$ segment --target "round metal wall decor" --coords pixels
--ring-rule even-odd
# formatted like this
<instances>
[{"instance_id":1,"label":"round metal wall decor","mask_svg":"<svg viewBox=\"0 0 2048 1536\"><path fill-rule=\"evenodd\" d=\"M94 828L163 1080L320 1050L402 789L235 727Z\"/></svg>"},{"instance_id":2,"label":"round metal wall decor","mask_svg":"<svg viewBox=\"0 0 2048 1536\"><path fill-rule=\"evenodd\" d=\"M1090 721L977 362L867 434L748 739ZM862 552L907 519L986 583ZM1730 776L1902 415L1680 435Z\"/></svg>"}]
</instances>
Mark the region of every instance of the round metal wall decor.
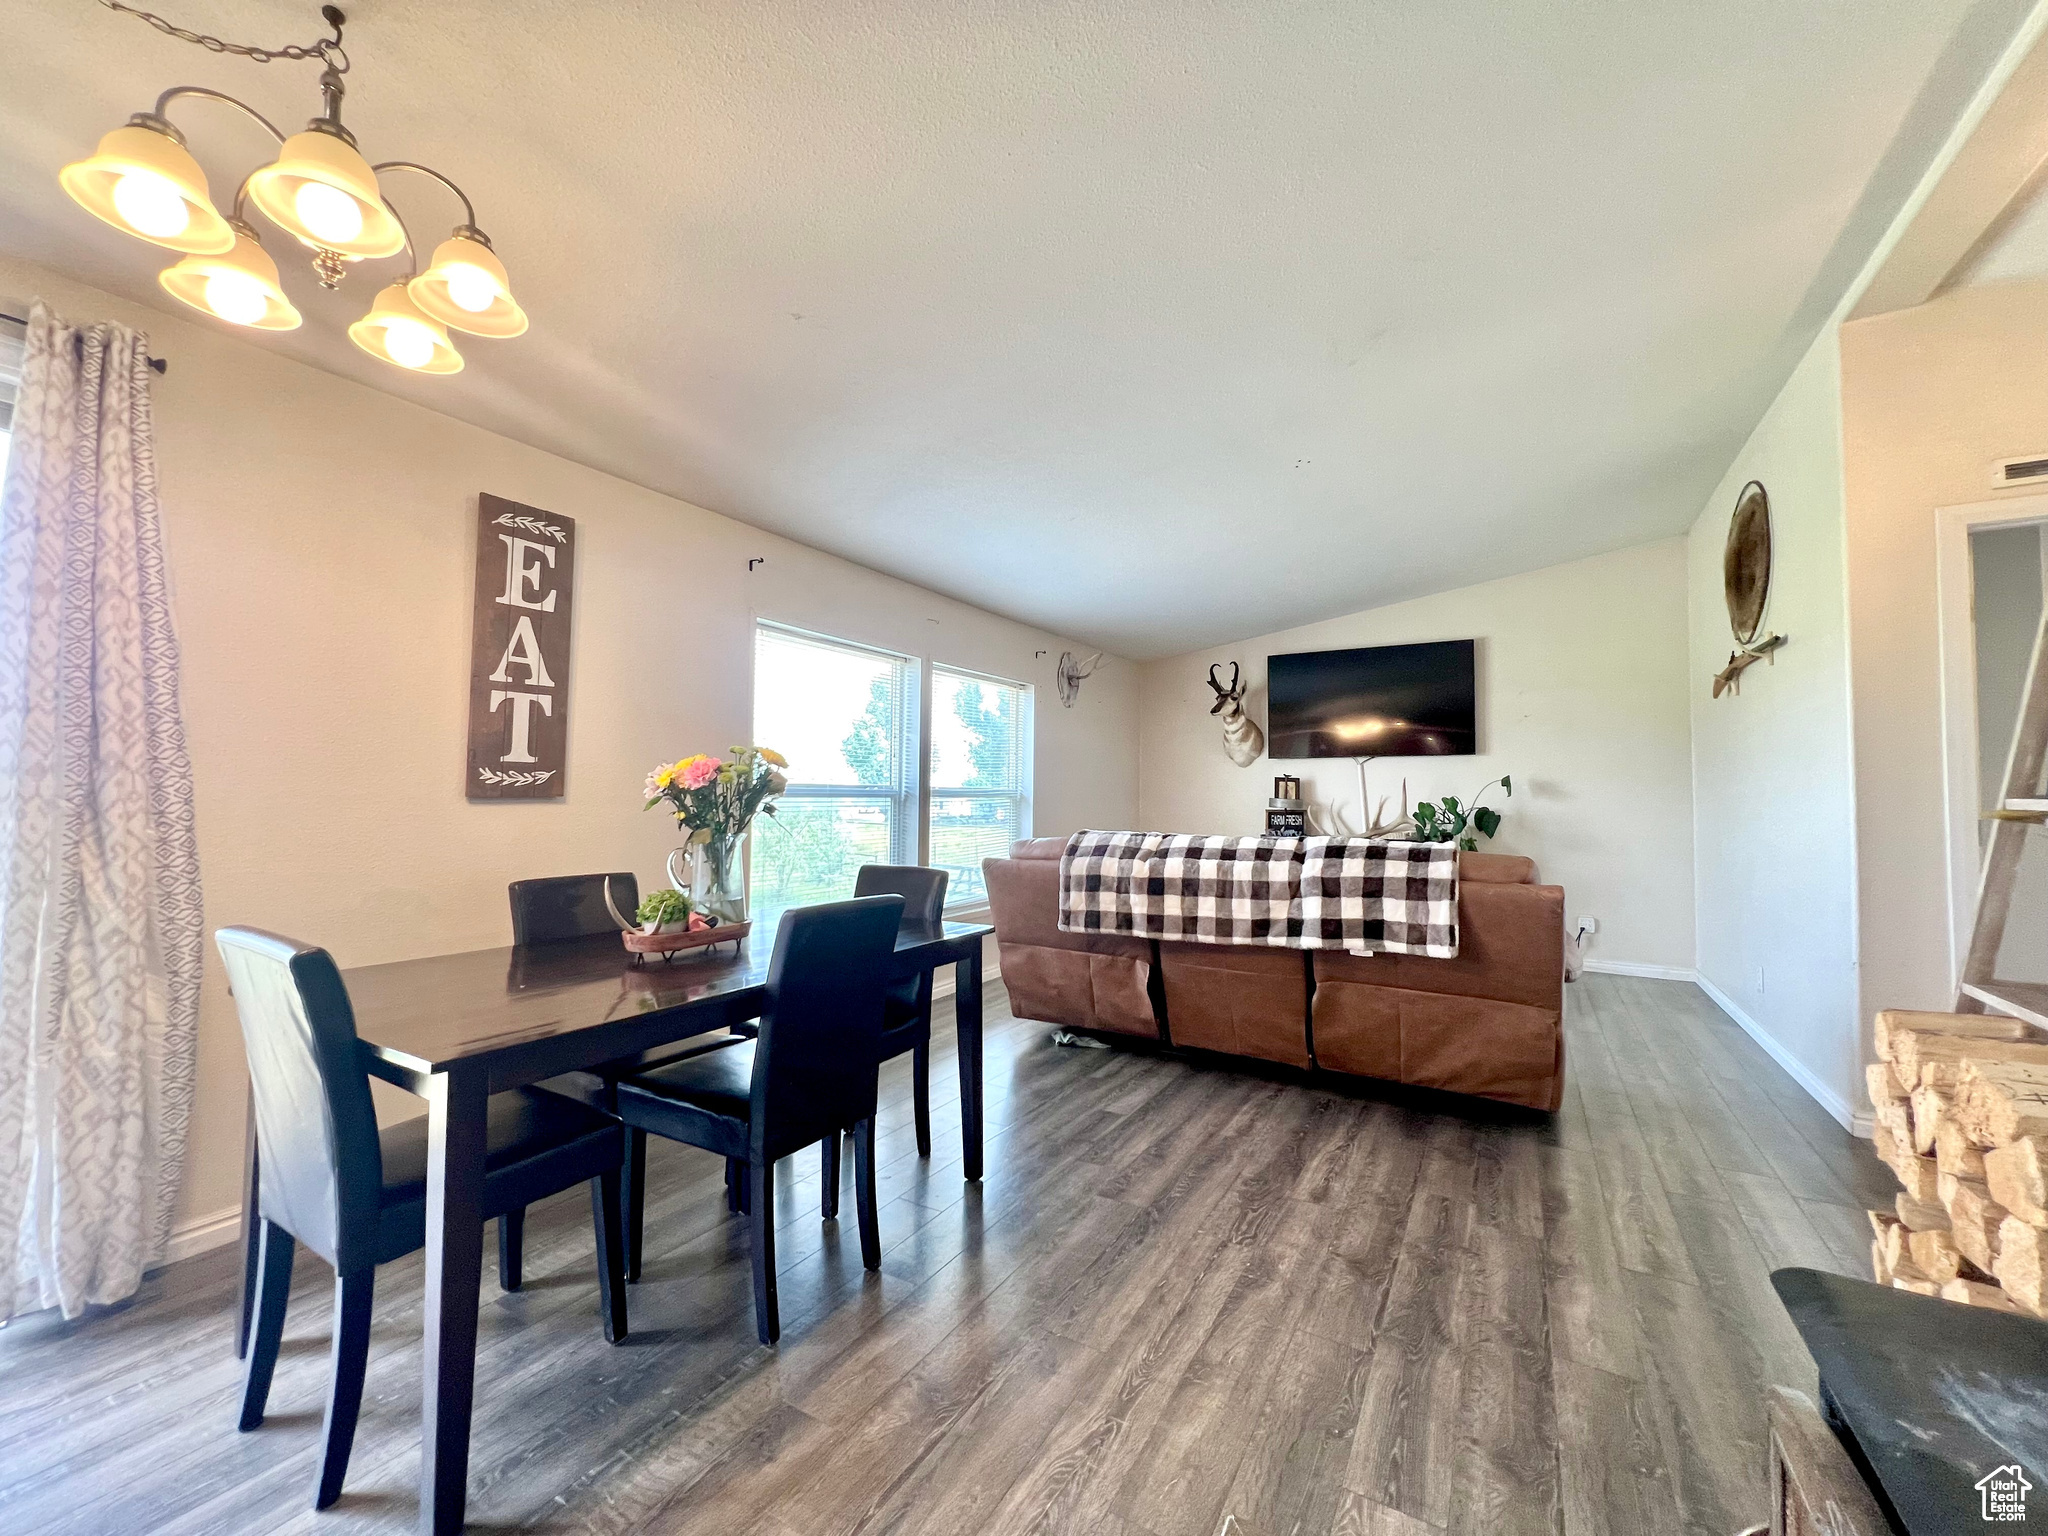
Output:
<instances>
[{"instance_id":1,"label":"round metal wall decor","mask_svg":"<svg viewBox=\"0 0 2048 1536\"><path fill-rule=\"evenodd\" d=\"M1724 555L1724 593L1736 644L1746 647L1754 643L1759 632L1768 599L1771 572L1772 544L1768 496L1761 482L1751 481L1740 492L1730 525Z\"/></svg>"}]
</instances>

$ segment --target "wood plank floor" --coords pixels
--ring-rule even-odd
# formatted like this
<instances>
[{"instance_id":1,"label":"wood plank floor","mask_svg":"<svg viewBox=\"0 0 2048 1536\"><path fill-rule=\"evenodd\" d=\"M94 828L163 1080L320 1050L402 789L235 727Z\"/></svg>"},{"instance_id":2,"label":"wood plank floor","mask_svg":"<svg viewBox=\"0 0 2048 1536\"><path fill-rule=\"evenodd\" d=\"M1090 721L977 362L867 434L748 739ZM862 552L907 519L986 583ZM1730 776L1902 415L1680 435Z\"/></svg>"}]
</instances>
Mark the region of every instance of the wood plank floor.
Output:
<instances>
[{"instance_id":1,"label":"wood plank floor","mask_svg":"<svg viewBox=\"0 0 2048 1536\"><path fill-rule=\"evenodd\" d=\"M645 1281L632 1291L631 1343L611 1349L599 1337L587 1201L579 1190L529 1213L526 1290L484 1293L470 1505L472 1529L594 1533L1119 1533L1124 1536L1315 1533L1729 1533L1764 1516L1761 1386L1812 1384L1812 1367L1766 1284L1771 1267L1796 1263L1862 1274L1868 1259L1862 1204L1890 1202L1890 1176L1703 996L1688 984L1593 976L1569 989L1569 1093L1557 1117L1519 1116L1417 1095L1354 1093L1132 1051L1059 1049L990 994L988 1179L977 1189L960 1181L951 1049L934 1051L936 1155L921 1164L911 1140L906 1057L884 1076L883 1272L861 1271L849 1189L844 1224L821 1224L814 1156L781 1165L782 1345L754 1341L743 1228L725 1215L719 1162L656 1140ZM346 1495L331 1512L310 1512L332 1278L303 1255L266 1426L248 1435L232 1429L240 1374L230 1346L234 1256L226 1249L158 1272L132 1303L68 1325L43 1315L0 1330L0 1531L127 1533L399 1532L416 1521L421 1268L417 1258L381 1270L368 1389Z\"/></svg>"}]
</instances>

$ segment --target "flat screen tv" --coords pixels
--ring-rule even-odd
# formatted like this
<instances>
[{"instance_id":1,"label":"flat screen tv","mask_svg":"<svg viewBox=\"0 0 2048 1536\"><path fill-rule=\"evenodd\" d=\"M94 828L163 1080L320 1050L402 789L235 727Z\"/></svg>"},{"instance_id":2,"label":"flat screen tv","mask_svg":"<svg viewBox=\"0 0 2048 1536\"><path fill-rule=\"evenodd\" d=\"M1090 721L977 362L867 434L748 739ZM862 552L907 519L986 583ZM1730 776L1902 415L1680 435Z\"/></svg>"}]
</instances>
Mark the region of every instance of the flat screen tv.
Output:
<instances>
[{"instance_id":1,"label":"flat screen tv","mask_svg":"<svg viewBox=\"0 0 2048 1536\"><path fill-rule=\"evenodd\" d=\"M1267 725L1268 753L1273 758L1469 755L1476 752L1475 641L1461 640L1269 656Z\"/></svg>"}]
</instances>

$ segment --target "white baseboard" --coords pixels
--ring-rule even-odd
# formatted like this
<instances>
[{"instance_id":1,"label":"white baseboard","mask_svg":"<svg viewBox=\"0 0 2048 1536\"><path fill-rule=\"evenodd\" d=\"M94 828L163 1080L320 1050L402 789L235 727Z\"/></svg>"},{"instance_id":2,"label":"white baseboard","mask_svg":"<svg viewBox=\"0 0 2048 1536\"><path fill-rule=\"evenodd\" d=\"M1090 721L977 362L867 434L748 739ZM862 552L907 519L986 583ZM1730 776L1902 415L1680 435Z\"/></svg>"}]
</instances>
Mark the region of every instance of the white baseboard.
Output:
<instances>
[{"instance_id":1,"label":"white baseboard","mask_svg":"<svg viewBox=\"0 0 2048 1536\"><path fill-rule=\"evenodd\" d=\"M1830 1116L1859 1138L1871 1139L1875 1119L1869 1110L1853 1111L1841 1098L1790 1053L1716 985L1694 969L1651 965L1634 962L1588 958L1583 968L1587 972L1691 982L1700 988L1723 1012L1766 1051Z\"/></svg>"},{"instance_id":2,"label":"white baseboard","mask_svg":"<svg viewBox=\"0 0 2048 1536\"><path fill-rule=\"evenodd\" d=\"M1583 970L1587 972L1677 981L1698 982L1697 973L1690 968L1676 967L1588 957L1583 963Z\"/></svg>"},{"instance_id":3,"label":"white baseboard","mask_svg":"<svg viewBox=\"0 0 2048 1536\"><path fill-rule=\"evenodd\" d=\"M1852 1134L1866 1138L1871 1135L1872 1121L1869 1115L1860 1115L1709 979L1703 975L1694 975L1695 984L1731 1019L1764 1049L1827 1113Z\"/></svg>"},{"instance_id":4,"label":"white baseboard","mask_svg":"<svg viewBox=\"0 0 2048 1536\"><path fill-rule=\"evenodd\" d=\"M168 1240L163 1263L172 1263L234 1242L239 1234L241 1210L240 1205L193 1219L174 1228Z\"/></svg>"}]
</instances>

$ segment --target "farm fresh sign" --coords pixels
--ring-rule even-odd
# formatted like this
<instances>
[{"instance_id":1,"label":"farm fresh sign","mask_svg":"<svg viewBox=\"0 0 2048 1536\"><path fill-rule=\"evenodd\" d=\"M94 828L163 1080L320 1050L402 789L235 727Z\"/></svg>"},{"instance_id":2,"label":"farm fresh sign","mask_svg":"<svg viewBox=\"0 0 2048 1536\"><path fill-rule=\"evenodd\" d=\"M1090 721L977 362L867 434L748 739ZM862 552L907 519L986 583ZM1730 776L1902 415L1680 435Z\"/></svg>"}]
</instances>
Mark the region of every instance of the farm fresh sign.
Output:
<instances>
[{"instance_id":1,"label":"farm fresh sign","mask_svg":"<svg viewBox=\"0 0 2048 1536\"><path fill-rule=\"evenodd\" d=\"M473 800L561 798L564 793L575 528L573 519L485 494L479 496L466 795Z\"/></svg>"}]
</instances>

